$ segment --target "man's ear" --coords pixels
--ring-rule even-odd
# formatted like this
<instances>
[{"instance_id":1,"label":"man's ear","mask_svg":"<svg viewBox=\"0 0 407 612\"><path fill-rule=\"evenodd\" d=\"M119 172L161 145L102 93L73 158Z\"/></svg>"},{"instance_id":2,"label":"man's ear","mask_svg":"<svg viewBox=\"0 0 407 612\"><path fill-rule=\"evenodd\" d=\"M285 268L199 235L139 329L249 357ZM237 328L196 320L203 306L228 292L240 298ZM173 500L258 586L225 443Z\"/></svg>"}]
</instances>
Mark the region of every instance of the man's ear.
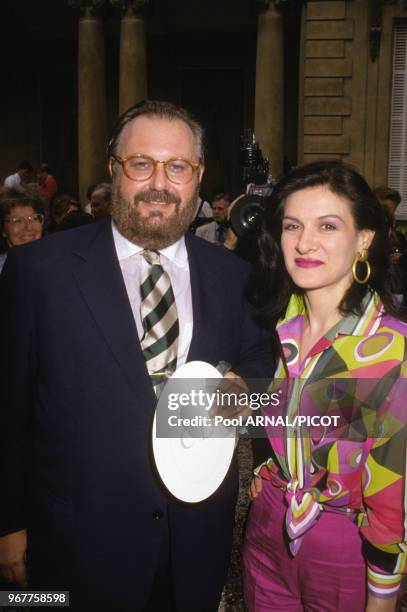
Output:
<instances>
[{"instance_id":1,"label":"man's ear","mask_svg":"<svg viewBox=\"0 0 407 612\"><path fill-rule=\"evenodd\" d=\"M112 159L110 159L108 165L108 169L110 177L112 177L113 173L112 164Z\"/></svg>"},{"instance_id":2,"label":"man's ear","mask_svg":"<svg viewBox=\"0 0 407 612\"><path fill-rule=\"evenodd\" d=\"M201 183L202 177L204 173L205 170L205 166L201 164L198 171L199 183Z\"/></svg>"}]
</instances>

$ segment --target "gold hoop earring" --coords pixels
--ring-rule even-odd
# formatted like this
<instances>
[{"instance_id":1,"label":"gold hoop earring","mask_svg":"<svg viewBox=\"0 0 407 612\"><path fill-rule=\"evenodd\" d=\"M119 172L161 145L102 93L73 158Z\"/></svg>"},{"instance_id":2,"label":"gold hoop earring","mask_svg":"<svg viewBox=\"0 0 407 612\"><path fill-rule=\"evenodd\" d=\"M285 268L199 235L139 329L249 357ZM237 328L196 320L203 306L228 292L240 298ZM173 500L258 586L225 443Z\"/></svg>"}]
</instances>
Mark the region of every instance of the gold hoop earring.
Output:
<instances>
[{"instance_id":1,"label":"gold hoop earring","mask_svg":"<svg viewBox=\"0 0 407 612\"><path fill-rule=\"evenodd\" d=\"M371 268L369 262L367 258L368 254L366 249L363 249L362 252L357 254L352 267L352 275L355 282L359 284L366 284L369 279L371 275ZM363 279L357 276L357 263L364 263L366 267L366 273Z\"/></svg>"}]
</instances>

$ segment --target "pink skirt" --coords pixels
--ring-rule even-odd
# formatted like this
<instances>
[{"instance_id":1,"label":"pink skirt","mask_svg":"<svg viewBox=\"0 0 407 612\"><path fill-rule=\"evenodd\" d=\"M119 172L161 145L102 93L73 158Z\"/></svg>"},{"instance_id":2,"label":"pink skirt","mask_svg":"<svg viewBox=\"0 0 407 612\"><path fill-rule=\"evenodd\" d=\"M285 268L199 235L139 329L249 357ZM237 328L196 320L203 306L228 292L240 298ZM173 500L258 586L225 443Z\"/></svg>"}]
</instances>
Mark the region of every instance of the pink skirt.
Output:
<instances>
[{"instance_id":1,"label":"pink skirt","mask_svg":"<svg viewBox=\"0 0 407 612\"><path fill-rule=\"evenodd\" d=\"M299 552L295 558L291 557L286 544L284 523L286 507L283 492L269 482L263 480L263 490L252 504L248 519L243 551L243 569L245 604L249 612L264 612L272 610L278 612L363 612L366 604L366 565L362 552L362 541L357 527L353 521L345 515L324 511L316 525L305 534Z\"/></svg>"}]
</instances>

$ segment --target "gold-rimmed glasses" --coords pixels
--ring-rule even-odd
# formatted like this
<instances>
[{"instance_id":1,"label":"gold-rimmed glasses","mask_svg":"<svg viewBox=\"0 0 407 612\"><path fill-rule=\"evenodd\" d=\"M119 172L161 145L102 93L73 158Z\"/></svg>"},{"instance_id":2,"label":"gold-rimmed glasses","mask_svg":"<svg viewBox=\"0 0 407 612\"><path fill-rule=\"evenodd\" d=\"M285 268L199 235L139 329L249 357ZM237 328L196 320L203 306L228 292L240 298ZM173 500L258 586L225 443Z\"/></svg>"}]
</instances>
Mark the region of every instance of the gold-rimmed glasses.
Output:
<instances>
[{"instance_id":1,"label":"gold-rimmed glasses","mask_svg":"<svg viewBox=\"0 0 407 612\"><path fill-rule=\"evenodd\" d=\"M40 213L34 213L25 217L14 216L6 218L5 222L9 223L17 229L21 228L25 226L25 224L31 224L42 225L44 221L44 216Z\"/></svg>"},{"instance_id":2,"label":"gold-rimmed glasses","mask_svg":"<svg viewBox=\"0 0 407 612\"><path fill-rule=\"evenodd\" d=\"M137 181L144 181L149 179L155 172L158 164L163 164L166 177L173 183L178 184L185 184L191 181L195 171L202 165L198 162L194 162L181 158L171 158L167 160L156 160L146 155L140 154L134 154L124 158L114 155L113 159L117 161L122 167L124 173L130 180Z\"/></svg>"}]
</instances>

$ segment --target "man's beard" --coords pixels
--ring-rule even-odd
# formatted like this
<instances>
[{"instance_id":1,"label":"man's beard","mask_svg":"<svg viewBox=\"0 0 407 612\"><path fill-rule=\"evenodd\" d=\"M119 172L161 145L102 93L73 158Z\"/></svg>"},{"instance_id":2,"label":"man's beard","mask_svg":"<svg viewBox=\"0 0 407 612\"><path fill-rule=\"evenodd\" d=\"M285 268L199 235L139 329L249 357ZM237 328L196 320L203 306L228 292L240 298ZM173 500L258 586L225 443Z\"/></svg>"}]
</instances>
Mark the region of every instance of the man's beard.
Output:
<instances>
[{"instance_id":1,"label":"man's beard","mask_svg":"<svg viewBox=\"0 0 407 612\"><path fill-rule=\"evenodd\" d=\"M161 249L169 246L177 241L186 233L196 214L199 189L198 183L191 198L182 205L180 196L168 190L159 191L151 189L136 194L131 202L126 200L122 194L119 182L113 183L112 194L111 215L121 234L131 242L148 249ZM163 206L170 205L174 208L173 214L167 217L159 210L152 211L148 214L140 214L139 201L150 202L148 201L163 202ZM154 217L160 217L162 223L148 223Z\"/></svg>"}]
</instances>

